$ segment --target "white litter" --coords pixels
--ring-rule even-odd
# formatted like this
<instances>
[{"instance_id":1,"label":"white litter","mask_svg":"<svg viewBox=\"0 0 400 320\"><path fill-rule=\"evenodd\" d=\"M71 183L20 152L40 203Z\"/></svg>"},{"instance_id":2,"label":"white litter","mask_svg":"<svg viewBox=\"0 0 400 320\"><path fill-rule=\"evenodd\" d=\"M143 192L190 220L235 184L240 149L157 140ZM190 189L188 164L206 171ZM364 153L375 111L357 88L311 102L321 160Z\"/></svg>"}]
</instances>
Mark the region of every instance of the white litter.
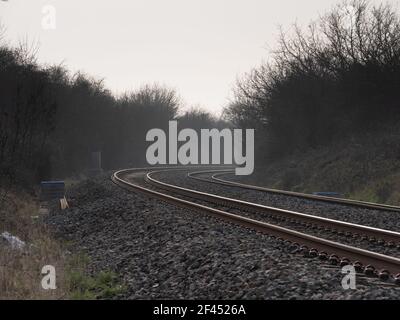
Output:
<instances>
[{"instance_id":1,"label":"white litter","mask_svg":"<svg viewBox=\"0 0 400 320\"><path fill-rule=\"evenodd\" d=\"M10 245L12 249L17 249L22 250L25 246L25 242L21 240L17 237L12 235L8 232L4 232L1 234L1 238Z\"/></svg>"}]
</instances>

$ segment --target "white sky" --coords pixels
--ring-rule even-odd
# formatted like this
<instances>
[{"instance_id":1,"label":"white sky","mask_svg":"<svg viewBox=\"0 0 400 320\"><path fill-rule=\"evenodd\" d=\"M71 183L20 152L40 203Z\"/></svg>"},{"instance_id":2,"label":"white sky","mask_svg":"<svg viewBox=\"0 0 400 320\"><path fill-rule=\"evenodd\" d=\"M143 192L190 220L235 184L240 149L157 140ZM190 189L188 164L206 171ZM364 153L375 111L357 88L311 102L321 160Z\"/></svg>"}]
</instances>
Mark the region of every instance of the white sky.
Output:
<instances>
[{"instance_id":1,"label":"white sky","mask_svg":"<svg viewBox=\"0 0 400 320\"><path fill-rule=\"evenodd\" d=\"M294 22L305 24L331 8L339 0L150 0L8 0L8 2L0 1L0 20L6 27L6 39L13 45L26 38L31 42L38 42L40 46L38 54L39 61L43 63L62 63L72 71L81 70L98 78L104 78L106 86L118 94L128 90L139 88L142 84L157 82L176 89L187 105L199 105L217 114L226 103L236 78L268 58L268 49L274 48L278 25L288 27ZM56 30L43 30L42 25L43 14L42 10L44 5L53 5L56 10Z\"/></svg>"}]
</instances>

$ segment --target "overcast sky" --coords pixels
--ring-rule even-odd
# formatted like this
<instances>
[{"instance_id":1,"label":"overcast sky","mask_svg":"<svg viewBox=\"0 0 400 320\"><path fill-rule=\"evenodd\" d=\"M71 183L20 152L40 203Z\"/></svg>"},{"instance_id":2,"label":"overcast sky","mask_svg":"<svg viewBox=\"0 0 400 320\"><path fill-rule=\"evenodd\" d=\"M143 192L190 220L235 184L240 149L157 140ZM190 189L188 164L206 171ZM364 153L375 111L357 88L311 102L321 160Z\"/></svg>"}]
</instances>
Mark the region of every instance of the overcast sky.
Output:
<instances>
[{"instance_id":1,"label":"overcast sky","mask_svg":"<svg viewBox=\"0 0 400 320\"><path fill-rule=\"evenodd\" d=\"M7 29L6 38L13 45L26 38L33 43L39 43L40 47L38 54L39 61L45 63L63 63L72 71L81 70L98 78L104 78L107 87L117 94L137 88L146 83L158 82L176 89L187 105L198 105L218 114L231 95L231 90L236 78L261 62L268 57L268 50L274 48L278 25L288 27L295 21L305 24L331 8L338 0L138 0L8 0L8 2L0 1L0 19ZM56 10L56 29L43 29L42 25L43 19L49 11L41 13L45 5L52 5Z\"/></svg>"}]
</instances>

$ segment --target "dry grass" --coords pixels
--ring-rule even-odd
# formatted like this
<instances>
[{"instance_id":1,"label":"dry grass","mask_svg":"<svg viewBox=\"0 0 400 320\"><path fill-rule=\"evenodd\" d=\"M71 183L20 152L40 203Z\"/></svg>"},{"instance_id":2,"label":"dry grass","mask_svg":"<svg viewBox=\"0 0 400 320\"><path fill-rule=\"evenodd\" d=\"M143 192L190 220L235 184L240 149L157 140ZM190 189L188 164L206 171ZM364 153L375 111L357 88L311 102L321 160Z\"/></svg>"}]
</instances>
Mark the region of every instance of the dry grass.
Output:
<instances>
[{"instance_id":1,"label":"dry grass","mask_svg":"<svg viewBox=\"0 0 400 320\"><path fill-rule=\"evenodd\" d=\"M349 198L395 205L400 205L400 128L386 128L380 132L365 133L364 135L355 137L351 140L347 140L313 150L307 150L272 163L260 164L253 177L244 178L245 181L274 188L310 193L318 191L329 191L338 192Z\"/></svg>"},{"instance_id":2,"label":"dry grass","mask_svg":"<svg viewBox=\"0 0 400 320\"><path fill-rule=\"evenodd\" d=\"M67 249L67 244L55 239L46 225L41 220L39 209L39 203L31 196L18 192L5 194L0 191L0 233L7 231L25 242L26 246L24 250L11 249L0 237L0 299L76 299L80 300L87 299L112 299L122 294L127 289L120 283L118 275L108 269L93 275L87 273L89 258L80 252L70 253ZM41 283L44 276L41 272L42 268L47 265L54 266L56 271L56 290L43 290Z\"/></svg>"},{"instance_id":3,"label":"dry grass","mask_svg":"<svg viewBox=\"0 0 400 320\"><path fill-rule=\"evenodd\" d=\"M65 270L68 258L60 243L54 239L45 224L41 223L39 217L39 204L30 196L26 194L17 195L14 193L4 195L4 192L0 198L0 233L7 231L23 240L27 244L25 250L16 250L5 244L0 242L0 299L59 299L67 297L69 288L68 282L65 276ZM44 290L41 285L42 276L41 271L44 265L51 265L55 267L56 271L56 290Z\"/></svg>"}]
</instances>

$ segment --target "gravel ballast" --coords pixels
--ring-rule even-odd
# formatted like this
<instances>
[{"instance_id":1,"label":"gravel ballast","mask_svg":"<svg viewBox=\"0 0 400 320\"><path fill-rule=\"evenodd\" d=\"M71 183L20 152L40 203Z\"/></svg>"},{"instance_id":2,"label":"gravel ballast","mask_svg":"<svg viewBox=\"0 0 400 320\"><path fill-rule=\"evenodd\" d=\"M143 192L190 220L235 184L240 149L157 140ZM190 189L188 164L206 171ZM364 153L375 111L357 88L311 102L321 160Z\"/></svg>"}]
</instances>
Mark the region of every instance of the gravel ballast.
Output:
<instances>
[{"instance_id":1,"label":"gravel ballast","mask_svg":"<svg viewBox=\"0 0 400 320\"><path fill-rule=\"evenodd\" d=\"M332 268L315 259L305 258L299 254L293 254L291 248L277 240L250 230L225 223L201 213L179 208L144 195L126 191L113 184L107 175L80 183L68 190L68 198L71 208L64 211L52 209L47 221L56 231L59 236L72 241L75 250L87 253L90 258L90 272L95 273L104 270L111 270L117 273L127 288L127 292L117 297L127 299L399 299L400 287L388 287L377 280L357 276L357 290L344 290L341 285L343 275L338 268Z\"/></svg>"},{"instance_id":2,"label":"gravel ballast","mask_svg":"<svg viewBox=\"0 0 400 320\"><path fill-rule=\"evenodd\" d=\"M275 218L263 212L258 212L254 210L245 211L212 203L206 201L189 199L188 197L172 192L172 194L181 198L205 205L215 207L221 210L269 223L312 235L329 240L375 252L395 257L400 258L400 244L394 245L385 245L376 240L370 241L358 234L348 236L344 233L333 232L322 229L313 228L309 225L305 225L286 220L281 220L278 214ZM174 172L161 172L153 173L152 177L159 181L164 181L186 187L192 190L197 190L211 194L226 196L230 198L240 198L244 195L237 194L243 188L233 187L212 183L212 181L195 180L186 177L187 172L179 171ZM346 209L350 215L352 209L357 212L352 213L355 217L359 214L364 214L358 211L358 208L352 207ZM126 178L130 181L138 181L135 176L127 175ZM252 199L249 195L244 200L256 203L257 199ZM333 210L331 203L326 210ZM338 205L336 210L340 210L343 205ZM379 216L373 218L379 221ZM294 197L289 197L288 201ZM322 202L322 206L327 203ZM338 216L336 220L341 220ZM317 205L321 204L318 200ZM151 184L150 188L154 188ZM208 186L207 190L204 186Z\"/></svg>"},{"instance_id":3,"label":"gravel ballast","mask_svg":"<svg viewBox=\"0 0 400 320\"><path fill-rule=\"evenodd\" d=\"M313 200L287 195L270 193L256 190L250 190L234 186L228 186L187 178L187 171L177 171L175 172L165 172L154 174L153 177L165 182L201 191L261 204L264 205L318 216L384 229L400 232L400 213L380 210L375 210ZM239 178L231 178L228 176L222 178L229 180L241 182ZM209 177L213 174L198 175L203 178ZM197 170L190 170L194 172Z\"/></svg>"}]
</instances>

